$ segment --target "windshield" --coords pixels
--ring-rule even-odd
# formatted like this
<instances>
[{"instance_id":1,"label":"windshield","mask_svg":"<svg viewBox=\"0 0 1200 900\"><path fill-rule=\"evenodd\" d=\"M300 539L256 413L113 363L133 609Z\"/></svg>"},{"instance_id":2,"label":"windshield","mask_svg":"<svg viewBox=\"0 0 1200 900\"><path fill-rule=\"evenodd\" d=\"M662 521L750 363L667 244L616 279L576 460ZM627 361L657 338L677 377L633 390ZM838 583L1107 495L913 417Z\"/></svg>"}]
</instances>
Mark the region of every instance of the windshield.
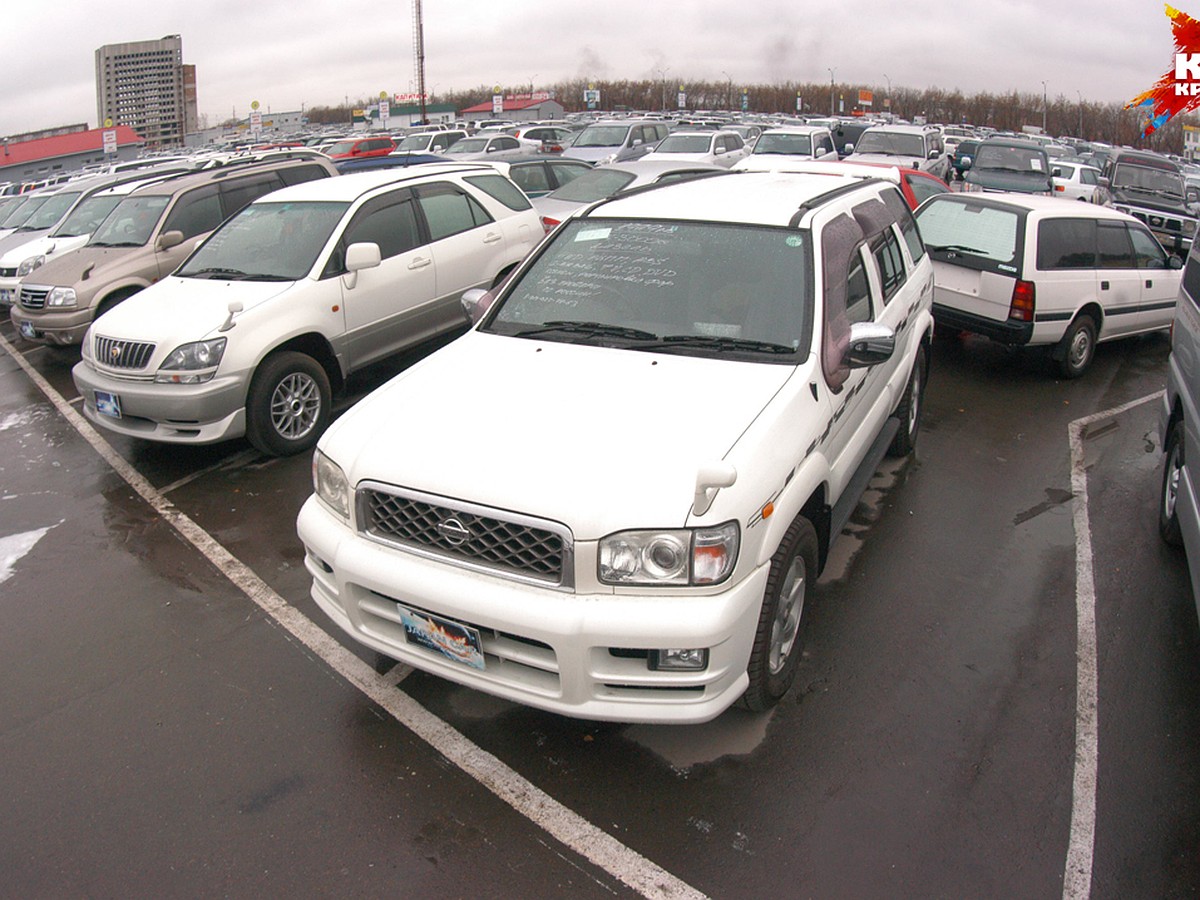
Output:
<instances>
[{"instance_id":1,"label":"windshield","mask_svg":"<svg viewBox=\"0 0 1200 900\"><path fill-rule=\"evenodd\" d=\"M919 135L901 134L878 131L865 131L853 148L855 154L876 154L924 158L925 154L923 138Z\"/></svg>"},{"instance_id":2,"label":"windshield","mask_svg":"<svg viewBox=\"0 0 1200 900\"><path fill-rule=\"evenodd\" d=\"M91 234L115 207L121 198L119 194L118 195L92 196L79 203L61 225L51 233L51 237L73 237Z\"/></svg>"},{"instance_id":3,"label":"windshield","mask_svg":"<svg viewBox=\"0 0 1200 900\"><path fill-rule=\"evenodd\" d=\"M1021 221L1017 212L1012 209L995 207L977 202L945 199L940 195L932 198L918 209L916 216L919 232L928 250L941 253L947 252L956 261L965 256L981 261L1008 266L1010 271L1015 271Z\"/></svg>"},{"instance_id":4,"label":"windshield","mask_svg":"<svg viewBox=\"0 0 1200 900\"><path fill-rule=\"evenodd\" d=\"M485 152L490 138L485 137L481 138L477 137L475 138L464 138L459 140L444 151L447 154L459 154Z\"/></svg>"},{"instance_id":5,"label":"windshield","mask_svg":"<svg viewBox=\"0 0 1200 900\"><path fill-rule=\"evenodd\" d=\"M972 162L975 169L997 169L1021 173L1032 172L1042 174L1046 172L1044 151L1037 147L1025 148L989 145L985 143L980 145Z\"/></svg>"},{"instance_id":6,"label":"windshield","mask_svg":"<svg viewBox=\"0 0 1200 900\"><path fill-rule=\"evenodd\" d=\"M708 135L686 135L678 134L668 136L660 142L654 152L659 153L706 153L710 152L712 137Z\"/></svg>"},{"instance_id":7,"label":"windshield","mask_svg":"<svg viewBox=\"0 0 1200 900\"><path fill-rule=\"evenodd\" d=\"M522 337L617 346L630 349L796 364L796 355L808 353L813 305L808 232L794 229L710 223L589 219L572 221L562 228L508 293L483 330Z\"/></svg>"},{"instance_id":8,"label":"windshield","mask_svg":"<svg viewBox=\"0 0 1200 900\"><path fill-rule=\"evenodd\" d=\"M5 219L0 224L0 228L14 228L23 224L47 201L48 197L30 197L25 199L25 202L13 209Z\"/></svg>"},{"instance_id":9,"label":"windshield","mask_svg":"<svg viewBox=\"0 0 1200 900\"><path fill-rule=\"evenodd\" d=\"M330 156L333 156L351 153L358 142L354 140L349 141L343 141L332 144L325 149L324 153Z\"/></svg>"},{"instance_id":10,"label":"windshield","mask_svg":"<svg viewBox=\"0 0 1200 900\"><path fill-rule=\"evenodd\" d=\"M1115 187L1138 190L1180 197L1184 194L1181 175L1164 170L1128 164L1118 164L1115 168L1111 184Z\"/></svg>"},{"instance_id":11,"label":"windshield","mask_svg":"<svg viewBox=\"0 0 1200 900\"><path fill-rule=\"evenodd\" d=\"M68 193L59 193L51 197L22 225L20 230L27 231L33 230L48 229L57 223L70 209L80 195L79 191Z\"/></svg>"},{"instance_id":12,"label":"windshield","mask_svg":"<svg viewBox=\"0 0 1200 900\"><path fill-rule=\"evenodd\" d=\"M400 142L396 149L400 151L418 151L425 150L428 146L432 139L433 135L429 134L423 134L406 137Z\"/></svg>"},{"instance_id":13,"label":"windshield","mask_svg":"<svg viewBox=\"0 0 1200 900\"><path fill-rule=\"evenodd\" d=\"M612 196L636 179L633 173L617 169L595 169L585 172L546 196L551 199L579 202L590 202Z\"/></svg>"},{"instance_id":14,"label":"windshield","mask_svg":"<svg viewBox=\"0 0 1200 900\"><path fill-rule=\"evenodd\" d=\"M589 126L582 131L572 146L575 149L593 147L614 147L623 145L629 130L629 126L617 125Z\"/></svg>"},{"instance_id":15,"label":"windshield","mask_svg":"<svg viewBox=\"0 0 1200 900\"><path fill-rule=\"evenodd\" d=\"M218 229L186 262L175 274L179 276L228 280L296 281L308 275L348 206L348 202L261 202L247 206Z\"/></svg>"},{"instance_id":16,"label":"windshield","mask_svg":"<svg viewBox=\"0 0 1200 900\"><path fill-rule=\"evenodd\" d=\"M168 195L148 195L141 197L130 196L123 199L93 233L88 246L141 246L147 242L170 199Z\"/></svg>"},{"instance_id":17,"label":"windshield","mask_svg":"<svg viewBox=\"0 0 1200 900\"><path fill-rule=\"evenodd\" d=\"M753 150L753 154L785 154L811 156L812 152L811 136L804 134L771 133L767 132L761 135Z\"/></svg>"}]
</instances>

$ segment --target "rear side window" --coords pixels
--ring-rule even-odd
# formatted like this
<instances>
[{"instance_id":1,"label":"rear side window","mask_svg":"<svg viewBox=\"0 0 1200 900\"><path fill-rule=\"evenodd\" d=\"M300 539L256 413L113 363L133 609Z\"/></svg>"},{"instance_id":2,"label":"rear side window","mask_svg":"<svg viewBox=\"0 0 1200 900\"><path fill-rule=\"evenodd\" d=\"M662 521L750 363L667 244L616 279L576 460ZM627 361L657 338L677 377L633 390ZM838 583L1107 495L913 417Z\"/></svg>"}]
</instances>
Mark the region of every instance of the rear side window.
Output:
<instances>
[{"instance_id":1,"label":"rear side window","mask_svg":"<svg viewBox=\"0 0 1200 900\"><path fill-rule=\"evenodd\" d=\"M289 186L328 177L330 173L324 167L317 164L308 164L280 169L278 174L284 185Z\"/></svg>"},{"instance_id":2,"label":"rear side window","mask_svg":"<svg viewBox=\"0 0 1200 900\"><path fill-rule=\"evenodd\" d=\"M1091 268L1096 268L1096 222L1090 219L1048 219L1042 221L1038 227L1037 248L1037 268L1044 271Z\"/></svg>"},{"instance_id":3,"label":"rear side window","mask_svg":"<svg viewBox=\"0 0 1200 900\"><path fill-rule=\"evenodd\" d=\"M901 232L914 264L925 256L925 248L918 230L916 222L906 200L894 189L889 189L882 192L881 197L901 227Z\"/></svg>"},{"instance_id":4,"label":"rear side window","mask_svg":"<svg viewBox=\"0 0 1200 900\"><path fill-rule=\"evenodd\" d=\"M537 164L516 166L510 169L510 177L527 194L531 192L548 192L551 188L548 173L542 163Z\"/></svg>"},{"instance_id":5,"label":"rear side window","mask_svg":"<svg viewBox=\"0 0 1200 900\"><path fill-rule=\"evenodd\" d=\"M873 241L871 249L879 268L884 302L887 303L906 279L906 274L901 250L893 231L889 229Z\"/></svg>"},{"instance_id":6,"label":"rear side window","mask_svg":"<svg viewBox=\"0 0 1200 900\"><path fill-rule=\"evenodd\" d=\"M509 208L517 211L530 210L532 206L527 197L514 187L512 181L498 174L466 176L464 180L483 191ZM533 169L537 172L541 172L543 168L539 165L534 167L513 167L513 178L518 180L520 175L528 176L528 170ZM527 190L544 188L536 188L532 182L528 187L519 179L517 183Z\"/></svg>"},{"instance_id":7,"label":"rear side window","mask_svg":"<svg viewBox=\"0 0 1200 900\"><path fill-rule=\"evenodd\" d=\"M431 240L439 240L486 224L493 220L478 202L463 192L447 184L438 184L417 187L418 200L428 225Z\"/></svg>"},{"instance_id":8,"label":"rear side window","mask_svg":"<svg viewBox=\"0 0 1200 900\"><path fill-rule=\"evenodd\" d=\"M230 216L258 198L282 187L283 183L278 174L271 172L233 180L219 186L226 217Z\"/></svg>"}]
</instances>

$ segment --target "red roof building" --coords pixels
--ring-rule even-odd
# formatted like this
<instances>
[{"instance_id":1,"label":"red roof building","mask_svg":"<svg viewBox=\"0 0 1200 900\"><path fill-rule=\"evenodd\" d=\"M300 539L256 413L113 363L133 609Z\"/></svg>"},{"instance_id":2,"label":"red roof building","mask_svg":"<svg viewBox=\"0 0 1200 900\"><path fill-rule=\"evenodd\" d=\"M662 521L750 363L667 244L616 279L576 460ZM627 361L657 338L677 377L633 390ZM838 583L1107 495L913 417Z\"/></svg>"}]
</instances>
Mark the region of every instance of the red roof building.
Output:
<instances>
[{"instance_id":1,"label":"red roof building","mask_svg":"<svg viewBox=\"0 0 1200 900\"><path fill-rule=\"evenodd\" d=\"M565 108L547 93L530 94L503 97L503 110L499 115L495 114L493 104L490 100L462 110L462 117L468 121L478 121L491 118L507 118L516 121L550 120L561 119L565 112Z\"/></svg>"},{"instance_id":2,"label":"red roof building","mask_svg":"<svg viewBox=\"0 0 1200 900\"><path fill-rule=\"evenodd\" d=\"M0 181L27 181L40 180L73 171L87 165L135 158L141 150L144 142L129 126L118 125L111 129L117 133L117 152L111 156L105 156L103 134L106 129L89 129L18 141L4 139L0 153Z\"/></svg>"}]
</instances>

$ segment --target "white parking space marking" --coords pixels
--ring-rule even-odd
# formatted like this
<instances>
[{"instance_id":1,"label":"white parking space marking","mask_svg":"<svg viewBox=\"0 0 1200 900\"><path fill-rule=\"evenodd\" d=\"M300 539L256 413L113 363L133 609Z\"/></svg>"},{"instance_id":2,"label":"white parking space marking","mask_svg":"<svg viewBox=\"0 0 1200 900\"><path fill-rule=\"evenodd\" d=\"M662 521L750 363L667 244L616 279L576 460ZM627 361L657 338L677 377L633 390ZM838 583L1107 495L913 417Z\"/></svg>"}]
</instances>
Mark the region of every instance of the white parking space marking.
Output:
<instances>
[{"instance_id":1,"label":"white parking space marking","mask_svg":"<svg viewBox=\"0 0 1200 900\"><path fill-rule=\"evenodd\" d=\"M1094 567L1089 518L1087 474L1085 464L1084 442L1093 435L1087 435L1089 426L1161 398L1164 392L1159 392L1071 422L1069 428L1074 527L1076 540L1077 685L1076 690L1076 731L1070 838L1064 874L1063 900L1085 900L1090 896L1094 852L1099 733L1098 710L1098 683Z\"/></svg>"},{"instance_id":2,"label":"white parking space marking","mask_svg":"<svg viewBox=\"0 0 1200 900\"><path fill-rule=\"evenodd\" d=\"M31 551L40 539L60 522L54 525L19 534L0 537L0 585L13 574L17 562L24 556Z\"/></svg>"},{"instance_id":3,"label":"white parking space marking","mask_svg":"<svg viewBox=\"0 0 1200 900\"><path fill-rule=\"evenodd\" d=\"M161 494L102 438L95 428L61 396L2 335L0 346L14 359L61 414L112 468L168 523L217 567L231 582L292 635L358 689L433 748L544 831L646 898L705 898L702 893L624 845L535 786L395 687L396 680L407 672L380 675L277 594L251 570Z\"/></svg>"}]
</instances>

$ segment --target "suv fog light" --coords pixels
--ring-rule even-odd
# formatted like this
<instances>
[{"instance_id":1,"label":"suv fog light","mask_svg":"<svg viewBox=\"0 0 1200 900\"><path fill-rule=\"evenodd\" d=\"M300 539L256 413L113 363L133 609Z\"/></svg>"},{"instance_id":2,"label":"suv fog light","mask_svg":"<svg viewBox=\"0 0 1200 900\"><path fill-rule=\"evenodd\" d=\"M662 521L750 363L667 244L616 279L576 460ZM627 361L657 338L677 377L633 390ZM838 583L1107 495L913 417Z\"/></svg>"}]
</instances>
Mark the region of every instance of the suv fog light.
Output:
<instances>
[{"instance_id":1,"label":"suv fog light","mask_svg":"<svg viewBox=\"0 0 1200 900\"><path fill-rule=\"evenodd\" d=\"M653 651L650 658L650 669L655 670L667 670L700 671L707 669L709 652L707 648L695 648L693 649L666 649Z\"/></svg>"}]
</instances>

